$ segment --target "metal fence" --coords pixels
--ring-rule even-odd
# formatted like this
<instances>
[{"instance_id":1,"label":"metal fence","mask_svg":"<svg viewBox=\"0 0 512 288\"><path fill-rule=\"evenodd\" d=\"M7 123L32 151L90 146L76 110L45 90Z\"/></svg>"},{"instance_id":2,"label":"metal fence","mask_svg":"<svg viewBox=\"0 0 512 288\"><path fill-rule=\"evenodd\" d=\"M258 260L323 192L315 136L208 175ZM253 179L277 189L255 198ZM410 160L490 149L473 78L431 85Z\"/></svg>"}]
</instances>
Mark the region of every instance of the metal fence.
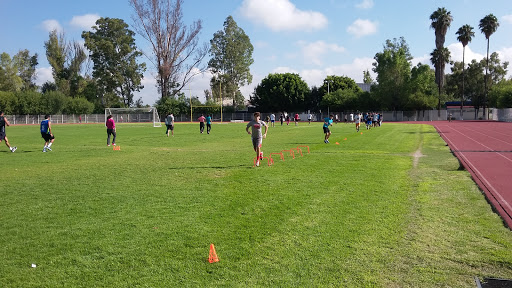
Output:
<instances>
[{"instance_id":1,"label":"metal fence","mask_svg":"<svg viewBox=\"0 0 512 288\"><path fill-rule=\"evenodd\" d=\"M436 110L412 111L372 111L376 113L381 113L385 122L418 121L430 121L447 120L450 113L453 120L479 120L484 118L482 114L483 109L476 111L472 108L464 108L462 117L460 117L460 109ZM106 123L105 114L60 115L51 115L51 119L52 123L57 124L89 123ZM146 113L144 114L131 114L127 115L119 114L113 115L116 123L121 123L125 122L134 123L152 123L152 116ZM6 115L6 117L11 124L38 124L44 119L44 115ZM489 119L504 122L512 122L512 108L498 109L492 108L489 113ZM223 113L222 117L222 121L226 122L237 121L249 121L253 119L253 112L237 112L235 113ZM335 112L331 111L328 113L312 113L312 121L321 121L330 114L337 115L340 122L344 122L347 116L347 121L351 121L351 115L354 112ZM175 122L191 122L190 114L184 114L182 115L175 115ZM307 121L308 113L299 112L299 117L301 121ZM221 114L212 114L213 121L217 122L221 121ZM266 120L272 113L261 113L261 119ZM192 121L196 121L202 115L199 113L192 115ZM282 113L290 116L291 122L296 112ZM278 121L281 113L274 113L276 117L276 121ZM159 115L163 123L166 115Z\"/></svg>"}]
</instances>

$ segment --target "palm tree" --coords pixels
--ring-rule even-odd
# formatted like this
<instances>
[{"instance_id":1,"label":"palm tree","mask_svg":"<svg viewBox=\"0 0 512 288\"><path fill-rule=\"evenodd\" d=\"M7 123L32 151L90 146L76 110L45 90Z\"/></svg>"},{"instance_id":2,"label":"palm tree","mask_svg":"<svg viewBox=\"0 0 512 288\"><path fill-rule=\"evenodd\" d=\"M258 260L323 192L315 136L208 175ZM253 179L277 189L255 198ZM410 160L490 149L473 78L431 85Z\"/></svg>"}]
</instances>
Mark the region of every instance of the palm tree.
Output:
<instances>
[{"instance_id":1,"label":"palm tree","mask_svg":"<svg viewBox=\"0 0 512 288\"><path fill-rule=\"evenodd\" d=\"M444 83L444 72L446 64L450 62L450 52L448 48L444 47L440 49L435 48L431 54L431 62L435 67L435 73L436 81L438 84L439 101L438 102L438 116L440 116L441 98L441 94Z\"/></svg>"},{"instance_id":2,"label":"palm tree","mask_svg":"<svg viewBox=\"0 0 512 288\"><path fill-rule=\"evenodd\" d=\"M486 110L487 106L487 96L488 92L487 85L488 74L489 58L489 39L491 35L495 32L499 26L498 20L493 14L489 14L480 20L479 27L481 31L485 36L487 40L487 51L486 66L485 83L484 105L484 110L483 108L484 115L484 119L487 119L487 114Z\"/></svg>"},{"instance_id":3,"label":"palm tree","mask_svg":"<svg viewBox=\"0 0 512 288\"><path fill-rule=\"evenodd\" d=\"M459 28L457 32L455 33L458 35L457 40L462 43L463 47L463 63L462 61L463 66L462 87L462 88L460 115L462 121L463 113L464 92L465 78L465 48L475 35L473 31L473 27L467 24Z\"/></svg>"},{"instance_id":4,"label":"palm tree","mask_svg":"<svg viewBox=\"0 0 512 288\"><path fill-rule=\"evenodd\" d=\"M444 8L439 8L430 15L431 24L431 28L435 29L436 43L436 48L432 54L437 50L439 53L445 49L444 46L445 38L447 31L450 26L453 19L450 12ZM435 67L436 73L436 83L438 84L439 92L438 117L440 117L440 111L441 107L440 102L440 97L442 89L444 85L444 70L445 64L449 57L449 50L448 52L448 58L443 58L444 53L439 54L435 59L440 62L438 63L432 62Z\"/></svg>"}]
</instances>

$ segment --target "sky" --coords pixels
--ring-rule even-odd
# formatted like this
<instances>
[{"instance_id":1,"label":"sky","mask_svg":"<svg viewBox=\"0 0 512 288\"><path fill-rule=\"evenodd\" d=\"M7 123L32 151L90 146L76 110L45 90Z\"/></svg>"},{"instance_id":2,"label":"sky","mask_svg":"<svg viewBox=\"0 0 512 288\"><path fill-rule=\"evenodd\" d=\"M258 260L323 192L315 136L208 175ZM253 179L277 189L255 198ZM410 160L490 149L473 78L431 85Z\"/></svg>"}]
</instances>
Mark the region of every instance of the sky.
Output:
<instances>
[{"instance_id":1,"label":"sky","mask_svg":"<svg viewBox=\"0 0 512 288\"><path fill-rule=\"evenodd\" d=\"M473 59L482 60L486 54L487 41L478 28L479 20L491 13L497 17L500 24L499 28L490 38L490 52L499 52L500 60L512 62L512 6L508 0L315 0L184 0L183 21L187 26L198 20L202 20L200 42L209 43L215 32L222 30L224 21L230 14L249 37L254 47L253 56L254 62L250 69L253 79L251 84L241 87L241 92L248 100L256 87L269 73L297 73L310 87L320 86L327 75L347 76L359 83L363 81L363 71L369 70L374 80L376 76L372 70L375 54L381 52L387 39L403 37L409 46L413 58L412 65L421 63L430 65L430 54L435 47L435 32L430 27L430 15L440 7L445 7L453 17L453 21L447 33L445 45L450 50L453 61L462 61L462 47L455 34L459 27L468 24L474 27L475 36L466 48L466 64ZM44 45L51 30L56 29L65 33L67 40L75 40L82 43L81 33L85 30L89 31L99 17L121 18L134 30L133 9L127 0L45 0L0 0L0 53L5 52L12 56L20 50L28 49L31 54L38 53L37 85L52 81L51 68L46 59ZM140 58L148 67L143 82L145 89L135 94L135 99L142 98L144 104L153 105L159 96L156 86L156 69L147 58ZM210 73L205 73L195 77L185 90L187 97L196 96L204 102L204 90L209 89ZM151 50L148 41L137 35L136 46L150 56ZM92 73L92 62L83 69L88 73Z\"/></svg>"}]
</instances>

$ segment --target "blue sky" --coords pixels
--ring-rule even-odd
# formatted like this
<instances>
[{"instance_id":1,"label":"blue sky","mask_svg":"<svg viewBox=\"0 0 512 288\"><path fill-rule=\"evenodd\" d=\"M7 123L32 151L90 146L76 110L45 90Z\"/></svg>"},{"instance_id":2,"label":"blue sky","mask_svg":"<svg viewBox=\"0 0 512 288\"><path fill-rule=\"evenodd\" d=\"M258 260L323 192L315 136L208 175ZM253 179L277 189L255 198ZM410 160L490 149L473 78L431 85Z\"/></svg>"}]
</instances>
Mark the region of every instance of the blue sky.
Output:
<instances>
[{"instance_id":1,"label":"blue sky","mask_svg":"<svg viewBox=\"0 0 512 288\"><path fill-rule=\"evenodd\" d=\"M430 53L435 47L434 31L430 27L429 15L439 7L445 7L452 15L454 19L447 35L445 45L451 50L452 60L462 61L462 46L456 39L455 31L465 23L475 27L475 37L466 49L466 59L482 59L486 52L486 40L478 28L479 20L492 12L501 23L496 33L491 36L491 51L499 52L501 61L512 61L512 7L509 0L385 0L184 0L183 15L187 25L198 19L202 20L201 42L209 42L215 32L222 29L224 21L230 14L249 37L254 47L254 63L250 69L254 77L253 83L240 89L248 100L255 86L270 73L294 72L300 75L310 86L319 86L327 75L349 76L357 82L362 82L363 70L372 70L373 56L381 51L386 39L404 37L414 58L413 66L419 62L429 64ZM1 0L0 19L0 52L7 52L12 56L21 49L27 49L32 53L39 53L38 77L36 82L40 84L52 79L51 70L45 56L44 43L48 38L48 32L54 28L64 32L67 39L83 42L81 32L89 29L99 17L121 18L131 26L133 12L128 0L77 0L73 1L55 0ZM145 104L153 104L158 97L154 76L156 71L147 59L141 59L149 65L144 81L145 88L136 97L142 97ZM204 101L203 90L208 89L210 76L206 74L197 76L186 90L187 95L197 96ZM136 43L139 48L150 53L148 42L137 36Z\"/></svg>"}]
</instances>

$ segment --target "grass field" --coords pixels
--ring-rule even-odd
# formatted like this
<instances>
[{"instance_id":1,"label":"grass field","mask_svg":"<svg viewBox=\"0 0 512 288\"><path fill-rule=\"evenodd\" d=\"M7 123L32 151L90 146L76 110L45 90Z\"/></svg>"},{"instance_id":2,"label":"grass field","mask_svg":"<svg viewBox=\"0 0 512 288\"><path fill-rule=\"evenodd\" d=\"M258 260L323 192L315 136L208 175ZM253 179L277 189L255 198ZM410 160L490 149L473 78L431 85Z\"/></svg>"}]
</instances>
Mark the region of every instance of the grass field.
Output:
<instances>
[{"instance_id":1,"label":"grass field","mask_svg":"<svg viewBox=\"0 0 512 288\"><path fill-rule=\"evenodd\" d=\"M356 133L353 125L337 124L332 127L331 144L324 144L321 123L271 127L262 149L266 155L301 145L308 145L312 153L293 159L287 155L284 162L277 157L273 166L252 167L253 152L250 138L245 132L245 124L213 124L212 134L199 134L198 124L177 123L174 137L165 137L163 128L153 128L148 125L120 124L116 130L120 152L106 146L106 129L101 125L54 125L55 142L52 152L42 153L43 142L36 126L7 127L7 137L19 150L11 154L2 142L0 149L2 168L0 175L0 287L386 287L475 287L474 276L512 278L512 234L494 213L466 171L459 170L459 164L432 126L386 123L380 128ZM207 261L210 243L214 243L221 262L211 264Z\"/></svg>"}]
</instances>

